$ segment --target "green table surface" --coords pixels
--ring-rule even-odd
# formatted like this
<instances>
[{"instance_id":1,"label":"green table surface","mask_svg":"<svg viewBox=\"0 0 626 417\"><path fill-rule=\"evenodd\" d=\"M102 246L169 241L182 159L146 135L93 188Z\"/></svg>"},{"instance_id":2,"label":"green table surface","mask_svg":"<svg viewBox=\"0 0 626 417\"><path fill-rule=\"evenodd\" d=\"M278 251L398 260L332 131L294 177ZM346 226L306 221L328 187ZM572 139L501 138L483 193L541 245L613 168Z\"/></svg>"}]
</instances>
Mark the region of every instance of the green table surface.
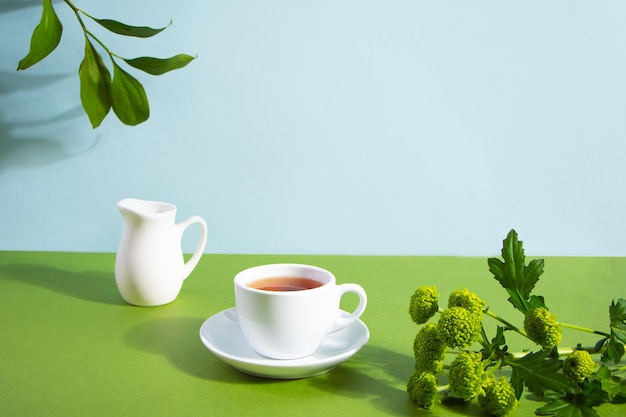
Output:
<instances>
[{"instance_id":1,"label":"green table surface","mask_svg":"<svg viewBox=\"0 0 626 417\"><path fill-rule=\"evenodd\" d=\"M408 317L408 300L416 287L434 284L445 299L451 290L467 287L487 301L491 309L521 325L521 315L508 304L505 293L489 272L485 258L441 257L226 255L204 255L173 304L157 307L137 307L126 304L118 293L114 279L115 254L0 251L0 416L283 416L314 415L335 416L364 415L430 416L483 415L475 401L467 405L441 405L428 412L415 407L408 399L404 387L413 367L412 342L418 328ZM281 381L248 376L228 366L206 349L199 338L199 328L208 317L234 306L233 277L238 271L254 265L281 262L307 263L332 270L339 283L354 282L362 285L368 293L368 307L362 318L372 334L368 343L354 356L327 374L305 379ZM607 330L610 300L626 296L626 258L546 257L545 272L536 288L561 321ZM564 343L593 345L599 337L564 329ZM515 415L530 416L541 403L525 394ZM616 416L626 414L626 406L608 405L599 408L601 415ZM511 349L535 348L523 339L508 338ZM486 331L491 332L496 323L485 317ZM355 302L347 297L341 307L348 310Z\"/></svg>"}]
</instances>

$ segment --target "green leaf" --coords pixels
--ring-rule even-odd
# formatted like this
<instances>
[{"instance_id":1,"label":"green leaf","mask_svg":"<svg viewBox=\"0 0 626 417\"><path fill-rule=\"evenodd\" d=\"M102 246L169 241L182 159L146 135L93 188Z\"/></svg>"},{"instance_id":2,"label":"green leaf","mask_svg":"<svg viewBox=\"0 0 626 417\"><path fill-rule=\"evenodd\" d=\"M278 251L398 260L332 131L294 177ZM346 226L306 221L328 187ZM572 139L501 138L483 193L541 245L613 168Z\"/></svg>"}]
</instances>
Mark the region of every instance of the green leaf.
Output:
<instances>
[{"instance_id":1,"label":"green leaf","mask_svg":"<svg viewBox=\"0 0 626 417\"><path fill-rule=\"evenodd\" d=\"M491 342L485 349L485 353L486 357L491 357L495 351L505 352L507 349L505 337L504 333L505 329L501 326L497 326L496 335L491 341Z\"/></svg>"},{"instance_id":2,"label":"green leaf","mask_svg":"<svg viewBox=\"0 0 626 417\"><path fill-rule=\"evenodd\" d=\"M41 61L53 51L57 47L60 42L62 34L62 25L54 10L51 0L42 0L43 9L40 21L34 30L31 37L30 44L30 49L27 55L19 62L17 70L24 70Z\"/></svg>"},{"instance_id":3,"label":"green leaf","mask_svg":"<svg viewBox=\"0 0 626 417\"><path fill-rule=\"evenodd\" d=\"M179 54L168 58L141 57L132 59L124 59L125 62L134 67L150 74L155 75L161 75L170 71L182 68L184 67L195 58L189 55L183 54Z\"/></svg>"},{"instance_id":4,"label":"green leaf","mask_svg":"<svg viewBox=\"0 0 626 417\"><path fill-rule=\"evenodd\" d=\"M95 21L110 31L120 35L146 38L154 36L164 30L172 24L171 20L168 26L161 28L154 28L143 26L133 26L111 19L99 19L89 16Z\"/></svg>"},{"instance_id":5,"label":"green leaf","mask_svg":"<svg viewBox=\"0 0 626 417\"><path fill-rule=\"evenodd\" d=\"M541 416L570 417L599 417L597 411L590 407L581 405L579 406L575 405L570 402L560 398L555 398L550 402L536 410L534 414Z\"/></svg>"},{"instance_id":6,"label":"green leaf","mask_svg":"<svg viewBox=\"0 0 626 417\"><path fill-rule=\"evenodd\" d=\"M85 35L85 56L79 67L80 91L81 102L85 111L89 118L93 128L98 127L106 116L111 108L111 77L108 69L104 64L100 55L95 49L89 40Z\"/></svg>"},{"instance_id":7,"label":"green leaf","mask_svg":"<svg viewBox=\"0 0 626 417\"><path fill-rule=\"evenodd\" d=\"M505 364L510 365L512 370L511 379L511 384L515 390L516 396L519 400L523 391L523 386L526 385L530 392L542 398L547 391L553 391L559 393L576 393L580 388L572 381L563 374L558 372L562 367L563 361L556 357L550 356L550 350L542 350L535 353L531 353L519 359L508 357L505 358Z\"/></svg>"},{"instance_id":8,"label":"green leaf","mask_svg":"<svg viewBox=\"0 0 626 417\"><path fill-rule=\"evenodd\" d=\"M112 107L116 115L124 124L133 126L141 123L147 120L149 116L149 103L144 89L141 83L113 62L114 70L114 76L111 88Z\"/></svg>"},{"instance_id":9,"label":"green leaf","mask_svg":"<svg viewBox=\"0 0 626 417\"><path fill-rule=\"evenodd\" d=\"M602 361L612 361L615 363L619 363L625 352L624 345L626 342L626 300L621 298L616 302L613 300L609 308L610 320L610 337L605 351L602 356Z\"/></svg>"},{"instance_id":10,"label":"green leaf","mask_svg":"<svg viewBox=\"0 0 626 417\"><path fill-rule=\"evenodd\" d=\"M598 380L585 379L581 384L581 392L574 395L571 399L573 403L591 407L598 406L609 401L608 393L603 389L602 382Z\"/></svg>"},{"instance_id":11,"label":"green leaf","mask_svg":"<svg viewBox=\"0 0 626 417\"><path fill-rule=\"evenodd\" d=\"M544 259L536 259L531 261L529 265L525 265L525 256L523 246L523 242L518 240L518 236L515 230L511 230L503 242L502 255L504 262L496 258L489 258L488 263L489 269L502 286L510 295L509 301L519 310L525 314L530 308L541 307L546 307L542 296L531 296L531 292L538 281L543 272L544 264Z\"/></svg>"},{"instance_id":12,"label":"green leaf","mask_svg":"<svg viewBox=\"0 0 626 417\"><path fill-rule=\"evenodd\" d=\"M626 394L626 382L619 378L612 375L611 370L603 364L600 368L596 373L594 378L601 383L603 389L607 394L609 401L613 401L613 399L621 395Z\"/></svg>"},{"instance_id":13,"label":"green leaf","mask_svg":"<svg viewBox=\"0 0 626 417\"><path fill-rule=\"evenodd\" d=\"M534 414L541 415L551 415L561 417L581 416L584 417L595 417L599 416L598 412L593 408L607 402L608 400L608 395L602 388L602 383L597 380L592 380L586 379L581 385L581 392L574 394L567 394L562 397L552 393L547 396L549 400L548 404L536 410Z\"/></svg>"},{"instance_id":14,"label":"green leaf","mask_svg":"<svg viewBox=\"0 0 626 417\"><path fill-rule=\"evenodd\" d=\"M624 345L618 341L613 337L611 337L606 345L606 349L602 355L601 360L604 362L612 361L617 364L623 356L625 352Z\"/></svg>"}]
</instances>

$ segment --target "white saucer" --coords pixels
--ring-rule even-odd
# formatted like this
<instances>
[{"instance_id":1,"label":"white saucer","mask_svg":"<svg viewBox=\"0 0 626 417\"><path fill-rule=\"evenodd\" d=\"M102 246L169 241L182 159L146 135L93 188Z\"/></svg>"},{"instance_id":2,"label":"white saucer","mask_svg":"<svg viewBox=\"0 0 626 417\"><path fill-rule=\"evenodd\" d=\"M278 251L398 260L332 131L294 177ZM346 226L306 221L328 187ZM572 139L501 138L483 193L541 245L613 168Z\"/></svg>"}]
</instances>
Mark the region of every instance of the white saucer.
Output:
<instances>
[{"instance_id":1,"label":"white saucer","mask_svg":"<svg viewBox=\"0 0 626 417\"><path fill-rule=\"evenodd\" d=\"M251 375L275 379L296 379L314 376L327 372L331 370L357 353L369 340L369 331L367 327L362 321L358 320L347 327L328 336L316 353L308 357L291 360L275 360L264 357L256 353L247 343L240 329L236 308L232 308L216 314L205 321L200 329L200 338L206 347L215 355L238 370Z\"/></svg>"}]
</instances>

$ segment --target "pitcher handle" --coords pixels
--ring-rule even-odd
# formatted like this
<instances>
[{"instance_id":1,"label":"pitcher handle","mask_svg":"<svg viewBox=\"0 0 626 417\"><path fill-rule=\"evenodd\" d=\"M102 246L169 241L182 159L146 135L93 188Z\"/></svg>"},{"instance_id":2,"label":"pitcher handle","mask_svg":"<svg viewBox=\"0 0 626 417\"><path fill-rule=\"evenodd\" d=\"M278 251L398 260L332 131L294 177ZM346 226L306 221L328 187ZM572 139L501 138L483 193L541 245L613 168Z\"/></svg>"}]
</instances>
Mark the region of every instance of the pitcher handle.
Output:
<instances>
[{"instance_id":1,"label":"pitcher handle","mask_svg":"<svg viewBox=\"0 0 626 417\"><path fill-rule=\"evenodd\" d=\"M195 251L190 259L184 264L183 271L183 275L182 279L186 279L191 273L198 263L205 247L207 238L207 226L205 220L199 216L192 216L176 225L181 230L181 236L188 227L193 224L198 224L200 227L200 239Z\"/></svg>"}]
</instances>

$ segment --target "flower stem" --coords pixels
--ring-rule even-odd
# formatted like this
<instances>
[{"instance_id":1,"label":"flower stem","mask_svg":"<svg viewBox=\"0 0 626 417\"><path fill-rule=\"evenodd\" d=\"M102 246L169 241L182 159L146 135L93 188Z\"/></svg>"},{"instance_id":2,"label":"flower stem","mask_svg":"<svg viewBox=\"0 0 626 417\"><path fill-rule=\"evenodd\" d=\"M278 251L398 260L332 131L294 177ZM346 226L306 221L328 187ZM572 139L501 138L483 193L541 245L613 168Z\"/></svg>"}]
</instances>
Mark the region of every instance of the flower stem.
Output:
<instances>
[{"instance_id":1,"label":"flower stem","mask_svg":"<svg viewBox=\"0 0 626 417\"><path fill-rule=\"evenodd\" d=\"M605 349L597 350L596 351L595 347L560 347L556 350L559 356L568 356L577 350L582 350L586 351L591 354L597 354L602 353ZM522 358L532 352L528 351L529 352L507 352L507 354L514 358L518 359Z\"/></svg>"},{"instance_id":2,"label":"flower stem","mask_svg":"<svg viewBox=\"0 0 626 417\"><path fill-rule=\"evenodd\" d=\"M611 369L612 372L614 373L626 371L626 365L616 368Z\"/></svg>"},{"instance_id":3,"label":"flower stem","mask_svg":"<svg viewBox=\"0 0 626 417\"><path fill-rule=\"evenodd\" d=\"M449 384L444 384L446 385L441 385L436 387L437 391L440 392L440 393L449 389Z\"/></svg>"},{"instance_id":4,"label":"flower stem","mask_svg":"<svg viewBox=\"0 0 626 417\"><path fill-rule=\"evenodd\" d=\"M557 324L563 327L581 331L596 334L601 335L605 337L610 337L610 334L596 330L576 325L566 323L558 322Z\"/></svg>"},{"instance_id":5,"label":"flower stem","mask_svg":"<svg viewBox=\"0 0 626 417\"><path fill-rule=\"evenodd\" d=\"M485 368L485 372L488 374L493 374L499 370L503 363L503 359L500 355L495 363L493 362L488 363ZM491 366L491 369L487 369L490 368Z\"/></svg>"},{"instance_id":6,"label":"flower stem","mask_svg":"<svg viewBox=\"0 0 626 417\"><path fill-rule=\"evenodd\" d=\"M525 332L496 314L492 312L488 309L484 309L483 313L495 319L500 322L506 326L506 329L514 331L523 336L527 338L528 338L528 336Z\"/></svg>"}]
</instances>

